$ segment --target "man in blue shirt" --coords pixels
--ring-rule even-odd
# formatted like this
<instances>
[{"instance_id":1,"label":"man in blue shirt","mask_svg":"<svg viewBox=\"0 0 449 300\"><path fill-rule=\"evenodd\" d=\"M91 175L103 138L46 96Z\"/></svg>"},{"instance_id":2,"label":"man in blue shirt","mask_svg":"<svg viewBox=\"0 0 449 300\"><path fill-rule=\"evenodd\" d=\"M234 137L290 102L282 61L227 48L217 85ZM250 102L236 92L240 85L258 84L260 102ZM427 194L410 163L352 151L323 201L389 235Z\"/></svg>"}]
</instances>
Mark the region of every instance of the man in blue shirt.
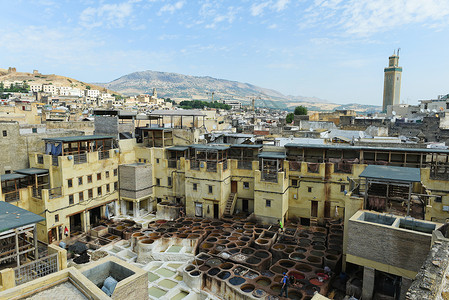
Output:
<instances>
[{"instance_id":1,"label":"man in blue shirt","mask_svg":"<svg viewBox=\"0 0 449 300\"><path fill-rule=\"evenodd\" d=\"M282 296L285 290L285 297L288 298L288 288L287 290L289 281L287 274L285 272L283 273L284 277L283 277L281 282L282 284L281 291L279 296L282 297Z\"/></svg>"}]
</instances>

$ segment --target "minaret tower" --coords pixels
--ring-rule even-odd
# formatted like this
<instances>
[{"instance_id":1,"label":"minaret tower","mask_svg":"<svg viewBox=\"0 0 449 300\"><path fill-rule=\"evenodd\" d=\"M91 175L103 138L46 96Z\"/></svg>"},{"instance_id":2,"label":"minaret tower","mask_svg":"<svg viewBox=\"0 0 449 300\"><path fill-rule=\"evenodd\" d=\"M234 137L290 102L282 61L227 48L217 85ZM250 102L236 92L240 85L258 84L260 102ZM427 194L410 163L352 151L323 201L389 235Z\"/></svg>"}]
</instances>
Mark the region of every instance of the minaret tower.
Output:
<instances>
[{"instance_id":1,"label":"minaret tower","mask_svg":"<svg viewBox=\"0 0 449 300\"><path fill-rule=\"evenodd\" d=\"M398 66L399 55L400 47L393 55L389 57L389 66L384 69L384 83L383 104L382 111L385 112L387 111L387 105L395 105L400 104L400 91L401 85L402 67Z\"/></svg>"}]
</instances>

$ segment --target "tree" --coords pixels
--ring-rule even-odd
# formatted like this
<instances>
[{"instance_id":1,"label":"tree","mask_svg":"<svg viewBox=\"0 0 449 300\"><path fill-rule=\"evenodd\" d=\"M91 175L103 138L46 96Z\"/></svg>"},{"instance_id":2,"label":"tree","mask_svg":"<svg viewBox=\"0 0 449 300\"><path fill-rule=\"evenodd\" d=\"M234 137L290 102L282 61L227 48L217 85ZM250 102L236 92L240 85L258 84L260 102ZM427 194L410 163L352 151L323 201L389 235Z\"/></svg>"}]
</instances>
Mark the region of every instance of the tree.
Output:
<instances>
[{"instance_id":1,"label":"tree","mask_svg":"<svg viewBox=\"0 0 449 300\"><path fill-rule=\"evenodd\" d=\"M288 115L287 113L286 119L286 123L290 124L291 123L293 122L294 118L294 113L289 113Z\"/></svg>"},{"instance_id":2,"label":"tree","mask_svg":"<svg viewBox=\"0 0 449 300\"><path fill-rule=\"evenodd\" d=\"M303 106L297 106L294 111L294 115L307 115L307 108Z\"/></svg>"}]
</instances>

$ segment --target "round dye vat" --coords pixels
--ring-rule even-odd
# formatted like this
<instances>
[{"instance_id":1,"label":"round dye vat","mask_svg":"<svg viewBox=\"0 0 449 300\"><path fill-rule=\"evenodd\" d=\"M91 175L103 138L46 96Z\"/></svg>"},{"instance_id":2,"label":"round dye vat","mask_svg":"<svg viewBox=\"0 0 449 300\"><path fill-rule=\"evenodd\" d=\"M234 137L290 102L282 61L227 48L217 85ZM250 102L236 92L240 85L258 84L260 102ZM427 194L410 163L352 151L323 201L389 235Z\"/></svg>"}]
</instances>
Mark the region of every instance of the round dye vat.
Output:
<instances>
[{"instance_id":1,"label":"round dye vat","mask_svg":"<svg viewBox=\"0 0 449 300\"><path fill-rule=\"evenodd\" d=\"M265 286L269 286L271 284L271 280L269 278L265 277L260 277L260 278L256 280L256 282L258 285Z\"/></svg>"},{"instance_id":2,"label":"round dye vat","mask_svg":"<svg viewBox=\"0 0 449 300\"><path fill-rule=\"evenodd\" d=\"M205 262L201 260L194 260L192 264L193 264L198 266L203 264Z\"/></svg>"},{"instance_id":3,"label":"round dye vat","mask_svg":"<svg viewBox=\"0 0 449 300\"><path fill-rule=\"evenodd\" d=\"M199 270L204 272L210 269L210 267L206 265L204 265L200 267Z\"/></svg>"},{"instance_id":4,"label":"round dye vat","mask_svg":"<svg viewBox=\"0 0 449 300\"><path fill-rule=\"evenodd\" d=\"M251 248L242 248L241 251L241 253L246 254L250 254L254 253L255 250Z\"/></svg>"},{"instance_id":5,"label":"round dye vat","mask_svg":"<svg viewBox=\"0 0 449 300\"><path fill-rule=\"evenodd\" d=\"M202 249L209 249L213 247L213 244L209 243L202 243L201 246Z\"/></svg>"},{"instance_id":6,"label":"round dye vat","mask_svg":"<svg viewBox=\"0 0 449 300\"><path fill-rule=\"evenodd\" d=\"M317 232L321 232L325 233L326 231L326 229L321 227L316 227L314 228L316 232L315 233Z\"/></svg>"},{"instance_id":7,"label":"round dye vat","mask_svg":"<svg viewBox=\"0 0 449 300\"><path fill-rule=\"evenodd\" d=\"M229 241L234 241L238 240L238 237L234 236L231 236L227 238Z\"/></svg>"},{"instance_id":8,"label":"round dye vat","mask_svg":"<svg viewBox=\"0 0 449 300\"><path fill-rule=\"evenodd\" d=\"M233 278L229 279L229 281L231 284L237 286L235 285L239 285L245 282L245 279L241 277L231 277Z\"/></svg>"},{"instance_id":9,"label":"round dye vat","mask_svg":"<svg viewBox=\"0 0 449 300\"><path fill-rule=\"evenodd\" d=\"M314 232L313 235L317 237L325 237L326 235L326 233L322 232Z\"/></svg>"},{"instance_id":10,"label":"round dye vat","mask_svg":"<svg viewBox=\"0 0 449 300\"><path fill-rule=\"evenodd\" d=\"M324 256L324 252L320 251L318 251L314 250L310 252L310 254L316 256L320 257Z\"/></svg>"},{"instance_id":11,"label":"round dye vat","mask_svg":"<svg viewBox=\"0 0 449 300\"><path fill-rule=\"evenodd\" d=\"M288 294L289 298L288 296L289 299L301 300L303 298L303 294L299 291L295 290L290 290L292 291L289 290Z\"/></svg>"},{"instance_id":12,"label":"round dye vat","mask_svg":"<svg viewBox=\"0 0 449 300\"><path fill-rule=\"evenodd\" d=\"M220 271L220 269L218 268L213 268L208 271L208 275L213 276L217 275Z\"/></svg>"},{"instance_id":13,"label":"round dye vat","mask_svg":"<svg viewBox=\"0 0 449 300\"><path fill-rule=\"evenodd\" d=\"M250 238L246 236L242 236L238 239L245 242L251 241L250 240Z\"/></svg>"},{"instance_id":14,"label":"round dye vat","mask_svg":"<svg viewBox=\"0 0 449 300\"><path fill-rule=\"evenodd\" d=\"M307 247L310 246L311 242L311 240L309 239L300 239L299 244L301 246Z\"/></svg>"},{"instance_id":15,"label":"round dye vat","mask_svg":"<svg viewBox=\"0 0 449 300\"><path fill-rule=\"evenodd\" d=\"M221 269L227 270L231 269L234 265L231 263L224 263L219 266Z\"/></svg>"},{"instance_id":16,"label":"round dye vat","mask_svg":"<svg viewBox=\"0 0 449 300\"><path fill-rule=\"evenodd\" d=\"M198 239L200 236L201 235L195 234L191 234L186 238L191 239Z\"/></svg>"},{"instance_id":17,"label":"round dye vat","mask_svg":"<svg viewBox=\"0 0 449 300\"><path fill-rule=\"evenodd\" d=\"M259 258L265 258L269 257L270 253L269 255L269 252L263 251L259 251L261 250L257 251L254 253L254 257L255 256Z\"/></svg>"},{"instance_id":18,"label":"round dye vat","mask_svg":"<svg viewBox=\"0 0 449 300\"><path fill-rule=\"evenodd\" d=\"M287 269L284 268L279 266L272 266L270 270L274 272L280 274L284 274L282 273L287 272Z\"/></svg>"},{"instance_id":19,"label":"round dye vat","mask_svg":"<svg viewBox=\"0 0 449 300\"><path fill-rule=\"evenodd\" d=\"M218 251L223 251L226 247L223 245L218 245L214 248Z\"/></svg>"},{"instance_id":20,"label":"round dye vat","mask_svg":"<svg viewBox=\"0 0 449 300\"><path fill-rule=\"evenodd\" d=\"M189 266L186 266L184 270L187 272L193 271L195 268L195 266L191 265L187 265Z\"/></svg>"},{"instance_id":21,"label":"round dye vat","mask_svg":"<svg viewBox=\"0 0 449 300\"><path fill-rule=\"evenodd\" d=\"M223 280L228 278L229 276L230 278L231 273L227 271L223 271L216 276Z\"/></svg>"},{"instance_id":22,"label":"round dye vat","mask_svg":"<svg viewBox=\"0 0 449 300\"><path fill-rule=\"evenodd\" d=\"M269 241L268 240L259 238L259 239L256 240L256 243L264 245L264 244L268 244Z\"/></svg>"},{"instance_id":23,"label":"round dye vat","mask_svg":"<svg viewBox=\"0 0 449 300\"><path fill-rule=\"evenodd\" d=\"M341 253L337 250L333 249L328 249L326 252L329 254L337 256Z\"/></svg>"},{"instance_id":24,"label":"round dye vat","mask_svg":"<svg viewBox=\"0 0 449 300\"><path fill-rule=\"evenodd\" d=\"M261 289L257 289L253 291L252 295L257 298L261 298L266 296L267 293L263 290Z\"/></svg>"},{"instance_id":25,"label":"round dye vat","mask_svg":"<svg viewBox=\"0 0 449 300\"><path fill-rule=\"evenodd\" d=\"M335 260L336 261L338 259L337 256L332 255L328 254L327 256L326 254L326 259L331 260Z\"/></svg>"},{"instance_id":26,"label":"round dye vat","mask_svg":"<svg viewBox=\"0 0 449 300\"><path fill-rule=\"evenodd\" d=\"M246 245L247 243L246 242L238 241L234 243L239 247L242 247Z\"/></svg>"},{"instance_id":27,"label":"round dye vat","mask_svg":"<svg viewBox=\"0 0 449 300\"><path fill-rule=\"evenodd\" d=\"M140 241L140 243L145 244L150 244L154 243L154 240L152 239L144 239Z\"/></svg>"},{"instance_id":28,"label":"round dye vat","mask_svg":"<svg viewBox=\"0 0 449 300\"><path fill-rule=\"evenodd\" d=\"M179 239L180 238L184 238L182 239L187 238L188 234L182 233L180 234L178 234Z\"/></svg>"},{"instance_id":29,"label":"round dye vat","mask_svg":"<svg viewBox=\"0 0 449 300\"><path fill-rule=\"evenodd\" d=\"M300 271L301 272L307 273L312 271L312 267L308 265L304 264L300 264L296 266L296 270Z\"/></svg>"},{"instance_id":30,"label":"round dye vat","mask_svg":"<svg viewBox=\"0 0 449 300\"><path fill-rule=\"evenodd\" d=\"M284 251L285 253L290 254L294 252L295 250L295 248L291 247L287 247Z\"/></svg>"},{"instance_id":31,"label":"round dye vat","mask_svg":"<svg viewBox=\"0 0 449 300\"><path fill-rule=\"evenodd\" d=\"M270 288L273 292L279 294L281 290L281 285L279 284L273 284Z\"/></svg>"},{"instance_id":32,"label":"round dye vat","mask_svg":"<svg viewBox=\"0 0 449 300\"><path fill-rule=\"evenodd\" d=\"M253 286L255 285L248 284L244 284L246 285L242 285L240 289L244 292L249 293L253 291L255 287Z\"/></svg>"},{"instance_id":33,"label":"round dye vat","mask_svg":"<svg viewBox=\"0 0 449 300\"><path fill-rule=\"evenodd\" d=\"M280 260L279 263L282 267L289 268L291 268L295 266L295 263L291 261L287 260Z\"/></svg>"},{"instance_id":34,"label":"round dye vat","mask_svg":"<svg viewBox=\"0 0 449 300\"><path fill-rule=\"evenodd\" d=\"M273 246L273 249L280 250L281 250L285 249L285 245L283 244L277 244Z\"/></svg>"},{"instance_id":35,"label":"round dye vat","mask_svg":"<svg viewBox=\"0 0 449 300\"><path fill-rule=\"evenodd\" d=\"M234 254L240 252L240 249L234 248L232 249L231 249L227 252L231 252L229 253Z\"/></svg>"},{"instance_id":36,"label":"round dye vat","mask_svg":"<svg viewBox=\"0 0 449 300\"><path fill-rule=\"evenodd\" d=\"M309 262L314 263L321 263L321 258L314 256L308 256L307 259Z\"/></svg>"},{"instance_id":37,"label":"round dye vat","mask_svg":"<svg viewBox=\"0 0 449 300\"><path fill-rule=\"evenodd\" d=\"M320 245L324 246L325 244L325 239L323 238L313 238L312 246L313 245Z\"/></svg>"},{"instance_id":38,"label":"round dye vat","mask_svg":"<svg viewBox=\"0 0 449 300\"><path fill-rule=\"evenodd\" d=\"M292 252L289 256L290 259L299 261L304 259L305 257L305 255L301 253L295 252L293 254Z\"/></svg>"},{"instance_id":39,"label":"round dye vat","mask_svg":"<svg viewBox=\"0 0 449 300\"><path fill-rule=\"evenodd\" d=\"M213 243L217 241L217 239L213 237L206 239L206 243L207 242Z\"/></svg>"},{"instance_id":40,"label":"round dye vat","mask_svg":"<svg viewBox=\"0 0 449 300\"><path fill-rule=\"evenodd\" d=\"M190 275L195 277L200 275L200 272L198 271L192 271L194 272L190 272Z\"/></svg>"},{"instance_id":41,"label":"round dye vat","mask_svg":"<svg viewBox=\"0 0 449 300\"><path fill-rule=\"evenodd\" d=\"M313 248L315 250L321 251L325 251L326 249L326 247L324 246L318 245L314 245Z\"/></svg>"},{"instance_id":42,"label":"round dye vat","mask_svg":"<svg viewBox=\"0 0 449 300\"><path fill-rule=\"evenodd\" d=\"M228 249L236 248L237 247L235 243L231 243L226 246Z\"/></svg>"},{"instance_id":43,"label":"round dye vat","mask_svg":"<svg viewBox=\"0 0 449 300\"><path fill-rule=\"evenodd\" d=\"M274 275L274 273L268 270L264 270L264 272L263 270L261 274L264 276L271 277L275 276Z\"/></svg>"},{"instance_id":44,"label":"round dye vat","mask_svg":"<svg viewBox=\"0 0 449 300\"><path fill-rule=\"evenodd\" d=\"M324 284L325 283L320 281L316 278L311 278L309 282L314 285L316 286L320 286Z\"/></svg>"},{"instance_id":45,"label":"round dye vat","mask_svg":"<svg viewBox=\"0 0 449 300\"><path fill-rule=\"evenodd\" d=\"M295 278L296 280L300 280L305 278L305 275L299 272L293 271L291 271L287 274L290 276L296 277Z\"/></svg>"},{"instance_id":46,"label":"round dye vat","mask_svg":"<svg viewBox=\"0 0 449 300\"><path fill-rule=\"evenodd\" d=\"M210 225L213 226L219 226L223 225L223 222L219 221L213 221L215 222L211 222Z\"/></svg>"},{"instance_id":47,"label":"round dye vat","mask_svg":"<svg viewBox=\"0 0 449 300\"><path fill-rule=\"evenodd\" d=\"M296 249L295 247L295 252L303 253L308 251L307 250L307 249L299 247L297 247Z\"/></svg>"},{"instance_id":48,"label":"round dye vat","mask_svg":"<svg viewBox=\"0 0 449 300\"><path fill-rule=\"evenodd\" d=\"M206 261L206 264L212 267L214 267L222 264L222 261L220 259L216 258L211 258Z\"/></svg>"},{"instance_id":49,"label":"round dye vat","mask_svg":"<svg viewBox=\"0 0 449 300\"><path fill-rule=\"evenodd\" d=\"M246 263L253 264L259 264L261 261L261 259L254 257L249 257L246 261Z\"/></svg>"},{"instance_id":50,"label":"round dye vat","mask_svg":"<svg viewBox=\"0 0 449 300\"><path fill-rule=\"evenodd\" d=\"M217 242L224 245L229 243L230 241L226 239L217 240L219 241Z\"/></svg>"}]
</instances>

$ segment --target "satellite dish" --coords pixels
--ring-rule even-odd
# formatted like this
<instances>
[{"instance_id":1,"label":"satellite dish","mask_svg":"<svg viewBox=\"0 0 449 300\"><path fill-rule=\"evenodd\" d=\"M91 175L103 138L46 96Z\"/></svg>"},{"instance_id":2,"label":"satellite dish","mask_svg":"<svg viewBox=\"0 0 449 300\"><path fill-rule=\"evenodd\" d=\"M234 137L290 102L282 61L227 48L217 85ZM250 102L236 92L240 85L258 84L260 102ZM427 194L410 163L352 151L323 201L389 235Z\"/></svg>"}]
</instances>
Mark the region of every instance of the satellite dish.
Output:
<instances>
[{"instance_id":1,"label":"satellite dish","mask_svg":"<svg viewBox=\"0 0 449 300\"><path fill-rule=\"evenodd\" d=\"M392 115L395 116L396 114L396 112L394 111L392 111Z\"/></svg>"}]
</instances>

